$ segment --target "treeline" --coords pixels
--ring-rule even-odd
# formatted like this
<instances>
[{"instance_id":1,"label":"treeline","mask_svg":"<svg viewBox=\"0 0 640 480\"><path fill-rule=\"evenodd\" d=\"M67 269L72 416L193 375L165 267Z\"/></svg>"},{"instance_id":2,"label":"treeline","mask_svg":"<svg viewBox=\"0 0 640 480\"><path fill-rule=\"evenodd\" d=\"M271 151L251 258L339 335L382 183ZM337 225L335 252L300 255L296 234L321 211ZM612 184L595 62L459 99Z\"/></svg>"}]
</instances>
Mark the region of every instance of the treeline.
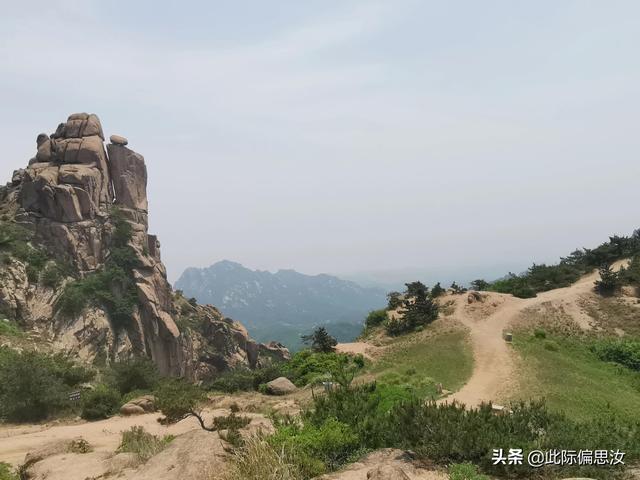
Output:
<instances>
[{"instance_id":1,"label":"treeline","mask_svg":"<svg viewBox=\"0 0 640 480\"><path fill-rule=\"evenodd\" d=\"M561 258L560 262L554 265L534 264L524 274L509 273L505 278L490 282L479 280L472 282L472 288L479 290L485 290L511 294L517 297L524 298L535 297L537 293L568 286L575 282L582 276L598 268L602 278L601 283L596 284L596 289L603 294L609 294L614 292L623 284L640 285L640 228L629 237L625 236L611 236L608 241L593 249L584 248L576 250L566 257ZM622 269L618 272L613 272L611 265L615 262L627 258L633 258L632 263L628 269Z\"/></svg>"}]
</instances>

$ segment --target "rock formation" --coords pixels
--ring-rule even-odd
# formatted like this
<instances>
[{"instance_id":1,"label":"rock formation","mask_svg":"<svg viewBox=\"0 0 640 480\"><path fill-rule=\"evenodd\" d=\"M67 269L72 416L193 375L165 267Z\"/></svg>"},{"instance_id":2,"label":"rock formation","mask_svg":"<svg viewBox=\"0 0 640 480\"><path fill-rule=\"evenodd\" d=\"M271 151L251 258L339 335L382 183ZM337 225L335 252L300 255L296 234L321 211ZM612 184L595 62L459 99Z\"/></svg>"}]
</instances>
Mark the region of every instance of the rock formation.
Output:
<instances>
[{"instance_id":1,"label":"rock formation","mask_svg":"<svg viewBox=\"0 0 640 480\"><path fill-rule=\"evenodd\" d=\"M26 327L46 335L55 348L73 351L87 361L116 361L135 355L146 355L155 362L162 373L199 379L239 365L255 366L271 358L283 358L289 353L278 345L261 345L251 340L243 326L224 318L214 307L193 305L171 290L160 255L160 245L157 237L148 233L147 172L143 156L127 147L128 139L113 134L105 152L103 128L95 114L72 114L52 135L40 134L36 138L37 152L26 168L15 171L10 183L0 189L0 219L4 225L14 224L33 233L32 243L42 246L57 262L70 265L72 273L56 288L48 287L36 278L30 278L28 261L9 257L1 267L0 310ZM105 270L105 266L117 261L124 251L131 252L132 258L126 272L132 286L135 305L124 323L115 321L117 315L122 316L122 299L127 299L127 279L110 284L107 294L92 302L75 315L62 314L57 306L65 286ZM128 234L123 248L121 230ZM118 222L127 224L123 229Z\"/></svg>"}]
</instances>

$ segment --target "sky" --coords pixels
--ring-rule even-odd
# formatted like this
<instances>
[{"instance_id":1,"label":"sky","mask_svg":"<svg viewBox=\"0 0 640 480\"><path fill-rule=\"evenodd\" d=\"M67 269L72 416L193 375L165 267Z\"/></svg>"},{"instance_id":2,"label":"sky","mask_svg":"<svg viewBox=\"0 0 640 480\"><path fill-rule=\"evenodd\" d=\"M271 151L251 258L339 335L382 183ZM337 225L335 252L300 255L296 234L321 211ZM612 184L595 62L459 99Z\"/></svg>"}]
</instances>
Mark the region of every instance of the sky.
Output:
<instances>
[{"instance_id":1,"label":"sky","mask_svg":"<svg viewBox=\"0 0 640 480\"><path fill-rule=\"evenodd\" d=\"M640 122L640 3L635 1L418 1L280 0L269 1L23 1L3 4L0 20L0 182L8 181L13 170L25 166L35 152L36 134L51 131L73 111L97 113L107 134L126 135L130 147L145 156L149 176L150 230L159 235L170 281L176 279L187 266L205 266L226 258L265 271L290 268L309 274L324 273L375 278L430 275L492 276L495 272L520 271L533 262L552 262L579 246L596 246L613 233L628 234L639 226Z\"/></svg>"}]
</instances>

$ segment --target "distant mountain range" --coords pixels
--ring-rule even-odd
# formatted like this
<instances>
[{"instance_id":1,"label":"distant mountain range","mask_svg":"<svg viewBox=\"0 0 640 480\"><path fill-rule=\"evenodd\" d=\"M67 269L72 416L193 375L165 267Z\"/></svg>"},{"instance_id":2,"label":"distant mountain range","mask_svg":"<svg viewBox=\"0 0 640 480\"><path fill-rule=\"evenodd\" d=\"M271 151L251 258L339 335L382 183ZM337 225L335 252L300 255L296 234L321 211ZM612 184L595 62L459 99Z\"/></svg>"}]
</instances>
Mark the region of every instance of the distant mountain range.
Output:
<instances>
[{"instance_id":1,"label":"distant mountain range","mask_svg":"<svg viewBox=\"0 0 640 480\"><path fill-rule=\"evenodd\" d=\"M199 303L215 305L227 316L240 321L248 328L251 335L259 341L278 340L293 349L301 348L300 335L309 333L316 326L324 325L340 341L352 341L360 332L368 311L383 307L386 303L386 291L380 288L365 288L356 283L325 274L310 276L291 270L280 270L275 273L249 269L238 263L224 260L205 268L187 268L175 283L175 288L182 290L187 297L195 297Z\"/></svg>"}]
</instances>

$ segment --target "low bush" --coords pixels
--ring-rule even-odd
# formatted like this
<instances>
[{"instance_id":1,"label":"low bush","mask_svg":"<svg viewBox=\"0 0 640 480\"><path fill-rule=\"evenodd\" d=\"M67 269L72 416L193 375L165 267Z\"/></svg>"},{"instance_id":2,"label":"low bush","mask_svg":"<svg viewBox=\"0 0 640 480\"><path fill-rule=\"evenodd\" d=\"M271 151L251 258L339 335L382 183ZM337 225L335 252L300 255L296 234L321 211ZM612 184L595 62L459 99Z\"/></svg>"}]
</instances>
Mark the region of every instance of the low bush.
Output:
<instances>
[{"instance_id":1,"label":"low bush","mask_svg":"<svg viewBox=\"0 0 640 480\"><path fill-rule=\"evenodd\" d=\"M143 463L164 449L175 437L169 435L158 437L149 433L141 426L133 426L130 430L122 432L121 442L117 450L118 454L126 452L136 454L137 458Z\"/></svg>"},{"instance_id":2,"label":"low bush","mask_svg":"<svg viewBox=\"0 0 640 480\"><path fill-rule=\"evenodd\" d=\"M546 331L543 329L539 328L535 328L534 331L534 337L539 339L543 339L546 338Z\"/></svg>"},{"instance_id":3,"label":"low bush","mask_svg":"<svg viewBox=\"0 0 640 480\"><path fill-rule=\"evenodd\" d=\"M449 475L449 480L490 480L488 476L479 473L478 469L475 465L468 463L463 463L459 464L453 464L450 466L448 471Z\"/></svg>"},{"instance_id":4,"label":"low bush","mask_svg":"<svg viewBox=\"0 0 640 480\"><path fill-rule=\"evenodd\" d=\"M300 426L293 424L282 426L277 431L269 440L275 449L285 451L299 466L305 478L311 478L336 469L345 463L361 449L359 439L350 426L331 417L325 422L317 426L310 423Z\"/></svg>"},{"instance_id":5,"label":"low bush","mask_svg":"<svg viewBox=\"0 0 640 480\"><path fill-rule=\"evenodd\" d=\"M9 464L4 462L0 462L0 480L19 480L19 475Z\"/></svg>"},{"instance_id":6,"label":"low bush","mask_svg":"<svg viewBox=\"0 0 640 480\"><path fill-rule=\"evenodd\" d=\"M319 353L329 353L334 351L338 340L329 334L325 327L317 327L310 335L302 335L301 338L303 343L309 345L312 350Z\"/></svg>"},{"instance_id":7,"label":"low bush","mask_svg":"<svg viewBox=\"0 0 640 480\"><path fill-rule=\"evenodd\" d=\"M261 385L284 375L282 365L278 363L261 368L258 368L253 370L241 368L228 371L221 374L206 384L208 390L218 391L228 393L234 393L240 391L259 391Z\"/></svg>"},{"instance_id":8,"label":"low bush","mask_svg":"<svg viewBox=\"0 0 640 480\"><path fill-rule=\"evenodd\" d=\"M622 339L597 340L591 347L592 351L602 360L610 362L614 362L636 371L640 371L640 341L636 340Z\"/></svg>"},{"instance_id":9,"label":"low bush","mask_svg":"<svg viewBox=\"0 0 640 480\"><path fill-rule=\"evenodd\" d=\"M23 331L16 323L6 319L0 317L0 336L4 336L19 337L24 335Z\"/></svg>"},{"instance_id":10,"label":"low bush","mask_svg":"<svg viewBox=\"0 0 640 480\"><path fill-rule=\"evenodd\" d=\"M142 357L137 357L131 359L113 364L110 371L111 381L116 389L123 395L136 390L145 391L151 391L157 386L160 379L160 375L156 366L150 359Z\"/></svg>"},{"instance_id":11,"label":"low bush","mask_svg":"<svg viewBox=\"0 0 640 480\"><path fill-rule=\"evenodd\" d=\"M302 470L290 453L281 448L276 448L265 438L261 436L251 436L244 443L242 447L235 450L229 473L228 480L263 480L267 479L280 480L304 480L308 477L303 474Z\"/></svg>"},{"instance_id":12,"label":"low bush","mask_svg":"<svg viewBox=\"0 0 640 480\"><path fill-rule=\"evenodd\" d=\"M83 395L81 417L87 420L99 420L108 418L116 414L121 404L121 396L118 391L106 385L98 385L95 389L87 392Z\"/></svg>"},{"instance_id":13,"label":"low bush","mask_svg":"<svg viewBox=\"0 0 640 480\"><path fill-rule=\"evenodd\" d=\"M240 416L236 415L236 413L232 411L230 415L224 416L218 416L213 419L213 426L215 430L238 430L248 425L252 420L248 417Z\"/></svg>"},{"instance_id":14,"label":"low bush","mask_svg":"<svg viewBox=\"0 0 640 480\"><path fill-rule=\"evenodd\" d=\"M597 292L604 296L614 295L622 286L622 273L613 271L610 265L604 265L599 270L600 279L596 280L594 288Z\"/></svg>"},{"instance_id":15,"label":"low bush","mask_svg":"<svg viewBox=\"0 0 640 480\"><path fill-rule=\"evenodd\" d=\"M5 348L0 348L0 416L9 420L18 422L43 420L55 414L71 409L71 405L68 399L69 392L80 383L89 380L94 375L92 371L76 365L68 358L62 355L54 355L33 351L24 351L20 352Z\"/></svg>"},{"instance_id":16,"label":"low bush","mask_svg":"<svg viewBox=\"0 0 640 480\"><path fill-rule=\"evenodd\" d=\"M640 424L604 414L583 422L572 421L562 413L551 413L542 402L520 403L513 406L509 415L494 415L491 405L484 404L477 408L467 409L457 404L425 403L420 397L400 398L381 409L384 395L374 383L347 389L338 389L321 396L315 396L313 407L303 412L301 425L281 425L273 440L276 447L285 446L302 469L316 468L314 475L320 471L318 465L308 464L308 456L322 460L325 470L330 470L357 453L369 449L396 448L413 450L421 458L444 465L467 463L476 465L487 474L514 477L527 477L531 473L529 465L494 465L492 454L494 449L522 448L525 455L532 450L619 450L627 452L626 463L632 463L640 459ZM547 465L537 470L541 478L558 478L562 476L585 476L602 479L615 477L624 467L600 467L585 465ZM458 474L478 474L467 467L455 467Z\"/></svg>"},{"instance_id":17,"label":"low bush","mask_svg":"<svg viewBox=\"0 0 640 480\"><path fill-rule=\"evenodd\" d=\"M365 322L365 326L368 328L374 327L383 324L387 319L387 313L386 309L382 309L376 310L370 312L367 316Z\"/></svg>"},{"instance_id":18,"label":"low bush","mask_svg":"<svg viewBox=\"0 0 640 480\"><path fill-rule=\"evenodd\" d=\"M162 381L156 391L156 406L165 416L164 422L169 423L174 423L179 421L190 415L197 413L199 406L206 398L205 392L199 387L191 383L181 379L170 378Z\"/></svg>"},{"instance_id":19,"label":"low bush","mask_svg":"<svg viewBox=\"0 0 640 480\"><path fill-rule=\"evenodd\" d=\"M389 335L398 335L418 329L434 321L438 317L439 311L439 307L430 294L428 288L420 282L406 283L407 288L404 294L404 299L402 305L402 315L394 318L388 317L384 324L386 330Z\"/></svg>"},{"instance_id":20,"label":"low bush","mask_svg":"<svg viewBox=\"0 0 640 480\"><path fill-rule=\"evenodd\" d=\"M356 370L361 369L364 365L364 360L360 357L354 357L344 354L332 352L333 353L319 353L308 350L302 350L293 355L290 361L284 364L281 371L298 386L302 386L330 380L334 377L345 373L345 369L352 370Z\"/></svg>"}]
</instances>

